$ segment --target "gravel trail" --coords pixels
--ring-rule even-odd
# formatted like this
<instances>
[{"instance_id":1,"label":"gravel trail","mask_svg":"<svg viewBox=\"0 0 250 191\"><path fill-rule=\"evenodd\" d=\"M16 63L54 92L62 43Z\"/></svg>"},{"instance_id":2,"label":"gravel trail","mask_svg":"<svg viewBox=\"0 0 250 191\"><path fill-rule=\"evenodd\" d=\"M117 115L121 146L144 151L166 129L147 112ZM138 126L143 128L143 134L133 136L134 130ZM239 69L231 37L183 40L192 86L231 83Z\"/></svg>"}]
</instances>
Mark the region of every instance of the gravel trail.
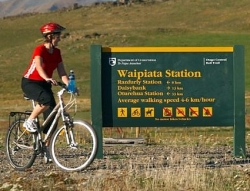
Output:
<instances>
[{"instance_id":1,"label":"gravel trail","mask_svg":"<svg viewBox=\"0 0 250 191\"><path fill-rule=\"evenodd\" d=\"M80 172L76 172L72 173L64 172L55 167L53 163L49 164L45 164L42 158L38 157L32 167L23 172L16 171L11 168L6 159L5 153L3 149L0 150L0 190L3 190L7 188L18 188L15 190L26 190L22 188L28 188L32 190L50 190L50 184L44 182L44 180L49 180L54 179L57 184L57 190L60 190L60 185L66 186L67 190L75 190L77 186L75 187L71 185L87 184L90 180L107 177L113 177L124 172L147 171L166 169L175 169L184 167L195 168L229 168L233 166L245 166L247 169L250 165L250 159L248 158L243 159L239 158L235 158L232 156L233 148L230 146L221 146L209 147L205 146L201 147L179 146L153 145L145 145L137 146L139 145L130 146L119 145L113 146L104 147L104 159L95 159L93 163L86 169ZM68 180L71 184L65 184Z\"/></svg>"}]
</instances>

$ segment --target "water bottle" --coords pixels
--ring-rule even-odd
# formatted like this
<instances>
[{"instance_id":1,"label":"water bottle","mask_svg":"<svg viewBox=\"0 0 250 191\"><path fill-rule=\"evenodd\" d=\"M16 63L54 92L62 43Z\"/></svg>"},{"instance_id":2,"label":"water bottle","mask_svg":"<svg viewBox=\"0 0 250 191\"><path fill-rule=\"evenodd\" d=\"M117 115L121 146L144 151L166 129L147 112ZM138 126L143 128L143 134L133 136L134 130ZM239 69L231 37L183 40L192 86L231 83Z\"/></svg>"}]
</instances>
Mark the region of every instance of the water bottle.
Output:
<instances>
[{"instance_id":1,"label":"water bottle","mask_svg":"<svg viewBox=\"0 0 250 191\"><path fill-rule=\"evenodd\" d=\"M72 71L71 69L68 77L69 78L68 91L71 93L75 93L76 88L75 77L73 69Z\"/></svg>"}]
</instances>

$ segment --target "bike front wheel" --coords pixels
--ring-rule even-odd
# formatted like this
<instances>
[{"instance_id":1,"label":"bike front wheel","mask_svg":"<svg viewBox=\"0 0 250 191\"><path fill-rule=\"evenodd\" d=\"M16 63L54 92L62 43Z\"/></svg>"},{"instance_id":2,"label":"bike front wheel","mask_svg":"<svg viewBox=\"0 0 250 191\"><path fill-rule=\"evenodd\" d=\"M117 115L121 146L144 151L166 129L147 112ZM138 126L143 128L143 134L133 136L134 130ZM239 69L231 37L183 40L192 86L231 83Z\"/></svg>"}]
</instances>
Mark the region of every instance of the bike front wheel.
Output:
<instances>
[{"instance_id":1,"label":"bike front wheel","mask_svg":"<svg viewBox=\"0 0 250 191\"><path fill-rule=\"evenodd\" d=\"M84 121L73 121L74 127L68 127L64 126L57 130L54 134L51 140L50 145L50 152L53 162L61 169L67 171L80 171L86 168L92 163L95 158L97 150L97 138L94 130L92 126L88 123Z\"/></svg>"},{"instance_id":2,"label":"bike front wheel","mask_svg":"<svg viewBox=\"0 0 250 191\"><path fill-rule=\"evenodd\" d=\"M6 148L6 152L7 158L9 162L14 169L19 170L21 171L31 167L33 164L35 160L36 156L34 148L34 143L35 135L29 132L23 127L24 119L16 119L10 126L7 133L5 142Z\"/></svg>"}]
</instances>

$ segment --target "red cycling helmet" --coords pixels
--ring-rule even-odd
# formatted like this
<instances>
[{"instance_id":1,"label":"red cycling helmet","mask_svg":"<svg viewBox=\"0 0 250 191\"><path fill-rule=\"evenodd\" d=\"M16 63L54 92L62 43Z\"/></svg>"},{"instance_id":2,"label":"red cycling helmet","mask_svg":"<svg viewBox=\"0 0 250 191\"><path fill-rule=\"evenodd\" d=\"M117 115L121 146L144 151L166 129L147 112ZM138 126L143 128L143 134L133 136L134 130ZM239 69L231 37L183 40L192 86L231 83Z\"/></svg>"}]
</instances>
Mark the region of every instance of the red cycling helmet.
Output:
<instances>
[{"instance_id":1,"label":"red cycling helmet","mask_svg":"<svg viewBox=\"0 0 250 191\"><path fill-rule=\"evenodd\" d=\"M40 30L41 32L44 37L48 35L49 34L51 34L60 33L64 30L66 29L62 26L56 23L48 23L44 25L40 28Z\"/></svg>"}]
</instances>

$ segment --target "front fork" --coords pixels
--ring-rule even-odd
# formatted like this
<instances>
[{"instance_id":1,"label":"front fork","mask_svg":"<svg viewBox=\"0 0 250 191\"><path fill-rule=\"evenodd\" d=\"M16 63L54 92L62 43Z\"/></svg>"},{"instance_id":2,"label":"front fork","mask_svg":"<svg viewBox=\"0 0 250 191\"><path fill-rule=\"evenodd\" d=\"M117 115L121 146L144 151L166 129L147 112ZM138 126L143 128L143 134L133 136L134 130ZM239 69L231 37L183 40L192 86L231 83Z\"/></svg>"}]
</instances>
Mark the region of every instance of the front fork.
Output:
<instances>
[{"instance_id":1,"label":"front fork","mask_svg":"<svg viewBox=\"0 0 250 191\"><path fill-rule=\"evenodd\" d=\"M65 116L65 122L64 120L65 127L64 125L64 130L61 131L65 131L65 132L67 143L70 147L71 148L76 149L78 144L75 141L74 135L73 130L74 132L74 126L73 121L70 117L69 114L66 113L64 116Z\"/></svg>"}]
</instances>

